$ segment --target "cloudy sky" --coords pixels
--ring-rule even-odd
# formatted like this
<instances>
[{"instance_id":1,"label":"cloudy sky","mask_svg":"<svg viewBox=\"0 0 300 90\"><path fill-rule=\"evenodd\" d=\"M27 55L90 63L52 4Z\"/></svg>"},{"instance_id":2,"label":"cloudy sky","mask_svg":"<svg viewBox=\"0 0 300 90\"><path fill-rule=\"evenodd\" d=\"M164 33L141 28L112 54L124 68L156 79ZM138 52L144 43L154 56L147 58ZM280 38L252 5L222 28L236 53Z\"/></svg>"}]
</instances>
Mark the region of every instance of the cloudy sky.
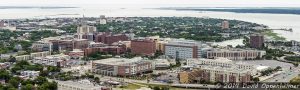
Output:
<instances>
[{"instance_id":1,"label":"cloudy sky","mask_svg":"<svg viewBox=\"0 0 300 90\"><path fill-rule=\"evenodd\" d=\"M63 6L86 6L90 5L93 6L102 5L106 5L111 6L109 5L124 6L157 6L193 6L214 7L300 7L300 0L0 0L0 5L3 6Z\"/></svg>"}]
</instances>

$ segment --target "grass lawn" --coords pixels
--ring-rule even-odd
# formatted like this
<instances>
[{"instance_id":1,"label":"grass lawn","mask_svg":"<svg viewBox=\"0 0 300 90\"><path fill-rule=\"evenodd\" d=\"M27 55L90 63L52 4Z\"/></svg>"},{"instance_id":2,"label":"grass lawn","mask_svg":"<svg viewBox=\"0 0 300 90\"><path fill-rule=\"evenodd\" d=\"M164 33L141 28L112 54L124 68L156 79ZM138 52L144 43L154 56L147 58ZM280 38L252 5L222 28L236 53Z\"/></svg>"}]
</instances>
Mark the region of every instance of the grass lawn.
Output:
<instances>
[{"instance_id":1,"label":"grass lawn","mask_svg":"<svg viewBox=\"0 0 300 90\"><path fill-rule=\"evenodd\" d=\"M136 84L130 83L129 82L127 86L122 86L117 88L124 89L133 90L141 88L142 86Z\"/></svg>"},{"instance_id":2,"label":"grass lawn","mask_svg":"<svg viewBox=\"0 0 300 90\"><path fill-rule=\"evenodd\" d=\"M267 36L270 37L271 37L276 40L286 40L286 38L280 36L276 33L275 33L271 30L266 30L261 33Z\"/></svg>"}]
</instances>

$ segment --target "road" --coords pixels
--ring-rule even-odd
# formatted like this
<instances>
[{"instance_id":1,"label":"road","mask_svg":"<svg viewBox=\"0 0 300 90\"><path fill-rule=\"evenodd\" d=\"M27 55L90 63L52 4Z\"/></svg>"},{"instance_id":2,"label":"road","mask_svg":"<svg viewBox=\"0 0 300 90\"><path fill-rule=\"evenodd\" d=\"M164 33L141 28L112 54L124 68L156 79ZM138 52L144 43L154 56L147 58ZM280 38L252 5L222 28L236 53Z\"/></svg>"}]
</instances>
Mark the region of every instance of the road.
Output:
<instances>
[{"instance_id":1,"label":"road","mask_svg":"<svg viewBox=\"0 0 300 90\"><path fill-rule=\"evenodd\" d=\"M123 82L130 83L147 84L162 85L164 85L176 87L182 87L187 88L185 87L200 88L218 88L214 85L198 84L172 84L164 83L156 81L149 80L151 81L148 84L147 82L147 80L136 80L124 78L112 77L99 75L95 75L95 76L100 78L100 80L105 82L106 81L112 80L113 81Z\"/></svg>"},{"instance_id":2,"label":"road","mask_svg":"<svg viewBox=\"0 0 300 90\"><path fill-rule=\"evenodd\" d=\"M283 73L281 73L275 76L264 81L262 82L288 82L293 78L297 76L298 76L299 72L299 68L294 68L291 70L284 70Z\"/></svg>"}]
</instances>

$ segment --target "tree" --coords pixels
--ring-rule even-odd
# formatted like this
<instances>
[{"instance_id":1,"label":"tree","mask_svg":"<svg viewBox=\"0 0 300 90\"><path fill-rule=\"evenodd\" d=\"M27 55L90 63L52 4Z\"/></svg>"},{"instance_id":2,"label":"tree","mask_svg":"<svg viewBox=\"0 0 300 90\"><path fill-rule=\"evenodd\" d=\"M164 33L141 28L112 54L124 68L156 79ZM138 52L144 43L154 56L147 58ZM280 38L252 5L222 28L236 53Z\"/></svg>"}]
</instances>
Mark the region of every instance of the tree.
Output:
<instances>
[{"instance_id":1,"label":"tree","mask_svg":"<svg viewBox=\"0 0 300 90\"><path fill-rule=\"evenodd\" d=\"M94 78L95 82L100 83L100 81L99 77L96 77Z\"/></svg>"},{"instance_id":2,"label":"tree","mask_svg":"<svg viewBox=\"0 0 300 90\"><path fill-rule=\"evenodd\" d=\"M48 82L47 78L39 76L33 81L37 84L39 85L43 85L41 84Z\"/></svg>"},{"instance_id":3,"label":"tree","mask_svg":"<svg viewBox=\"0 0 300 90\"><path fill-rule=\"evenodd\" d=\"M258 77L254 77L256 78L253 78L254 83L255 82L259 82L260 81Z\"/></svg>"},{"instance_id":4,"label":"tree","mask_svg":"<svg viewBox=\"0 0 300 90\"><path fill-rule=\"evenodd\" d=\"M10 75L8 71L4 70L0 70L0 79L4 79L5 81L9 80L11 76Z\"/></svg>"},{"instance_id":5,"label":"tree","mask_svg":"<svg viewBox=\"0 0 300 90\"><path fill-rule=\"evenodd\" d=\"M160 87L156 86L155 87L154 85L153 90L161 90Z\"/></svg>"},{"instance_id":6,"label":"tree","mask_svg":"<svg viewBox=\"0 0 300 90\"><path fill-rule=\"evenodd\" d=\"M20 89L25 90L33 90L34 86L31 84L26 84L26 86L24 86Z\"/></svg>"},{"instance_id":7,"label":"tree","mask_svg":"<svg viewBox=\"0 0 300 90\"><path fill-rule=\"evenodd\" d=\"M21 80L20 78L14 77L10 79L8 83L14 87L17 88Z\"/></svg>"},{"instance_id":8,"label":"tree","mask_svg":"<svg viewBox=\"0 0 300 90\"><path fill-rule=\"evenodd\" d=\"M9 61L10 62L16 62L16 58L12 56L10 56Z\"/></svg>"}]
</instances>

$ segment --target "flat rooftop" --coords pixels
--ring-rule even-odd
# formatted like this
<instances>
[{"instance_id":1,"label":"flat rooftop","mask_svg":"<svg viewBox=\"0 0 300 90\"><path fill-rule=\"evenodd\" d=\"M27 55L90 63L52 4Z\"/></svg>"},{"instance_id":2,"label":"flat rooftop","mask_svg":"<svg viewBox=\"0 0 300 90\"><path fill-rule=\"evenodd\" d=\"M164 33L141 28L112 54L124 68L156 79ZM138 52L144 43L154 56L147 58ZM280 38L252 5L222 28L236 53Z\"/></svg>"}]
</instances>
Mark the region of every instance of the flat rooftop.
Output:
<instances>
[{"instance_id":1,"label":"flat rooftop","mask_svg":"<svg viewBox=\"0 0 300 90\"><path fill-rule=\"evenodd\" d=\"M110 65L125 65L132 64L136 64L146 61L142 59L144 58L138 57L134 57L136 58L127 59L129 58L111 58L99 60L93 61L93 63L105 64Z\"/></svg>"}]
</instances>

